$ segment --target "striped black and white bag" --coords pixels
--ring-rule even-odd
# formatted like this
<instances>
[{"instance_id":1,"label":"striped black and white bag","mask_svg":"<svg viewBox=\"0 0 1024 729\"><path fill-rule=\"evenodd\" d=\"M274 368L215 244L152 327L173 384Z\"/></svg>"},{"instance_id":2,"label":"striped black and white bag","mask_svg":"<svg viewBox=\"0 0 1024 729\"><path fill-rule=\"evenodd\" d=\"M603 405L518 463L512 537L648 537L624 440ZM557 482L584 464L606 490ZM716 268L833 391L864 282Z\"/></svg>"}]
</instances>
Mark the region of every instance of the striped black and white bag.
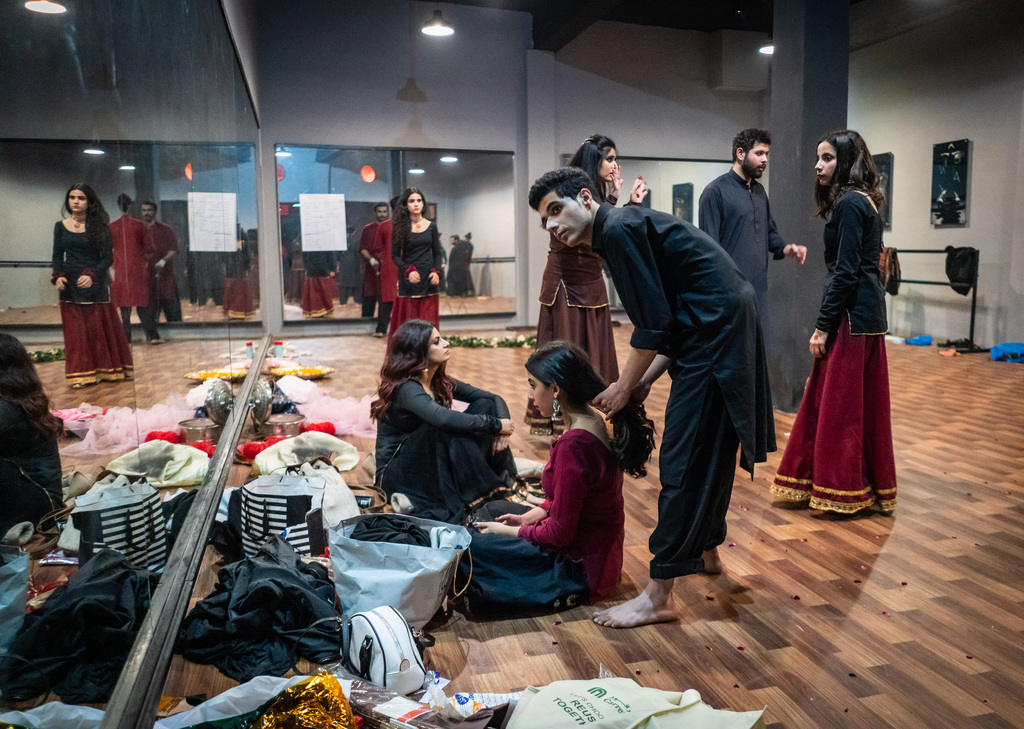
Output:
<instances>
[{"instance_id":1,"label":"striped black and white bag","mask_svg":"<svg viewBox=\"0 0 1024 729\"><path fill-rule=\"evenodd\" d=\"M71 515L75 526L80 532L79 561L82 565L101 549L112 549L122 553L133 566L159 572L163 571L167 554L167 531L159 493L143 479L129 485L97 491L91 491L78 497Z\"/></svg>"},{"instance_id":2,"label":"striped black and white bag","mask_svg":"<svg viewBox=\"0 0 1024 729\"><path fill-rule=\"evenodd\" d=\"M241 501L241 528L243 549L246 557L253 557L267 538L280 534L300 555L310 555L310 538L305 516L311 511L322 508L325 480L320 477L293 475L266 475L258 478L239 489L238 496Z\"/></svg>"}]
</instances>

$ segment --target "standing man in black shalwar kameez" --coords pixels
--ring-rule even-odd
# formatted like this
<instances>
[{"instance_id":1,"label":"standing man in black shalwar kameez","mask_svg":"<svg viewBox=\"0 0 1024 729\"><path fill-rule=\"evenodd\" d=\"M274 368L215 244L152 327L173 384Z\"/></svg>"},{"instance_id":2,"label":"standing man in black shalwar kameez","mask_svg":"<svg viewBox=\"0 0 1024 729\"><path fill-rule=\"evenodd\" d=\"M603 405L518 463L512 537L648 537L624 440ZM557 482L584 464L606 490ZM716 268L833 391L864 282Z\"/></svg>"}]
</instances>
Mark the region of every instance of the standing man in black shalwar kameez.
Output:
<instances>
[{"instance_id":1,"label":"standing man in black shalwar kameez","mask_svg":"<svg viewBox=\"0 0 1024 729\"><path fill-rule=\"evenodd\" d=\"M623 305L634 325L630 355L617 380L593 401L608 416L622 408L631 396L643 401L655 379L668 370L672 381L659 460L662 489L659 499L659 521L650 539L651 579L643 593L625 603L597 613L593 620L608 627L628 627L676 619L672 590L675 578L700 572L717 573L723 568L716 549L726 537L726 519L739 446L742 466L752 473L753 463L763 461L775 445L771 399L754 291L724 249L695 227L668 214L636 206L618 208L595 201L588 175L575 168L560 168L541 177L529 192L530 205L540 213L543 227L569 247L589 243L605 260Z\"/></svg>"},{"instance_id":2,"label":"standing man in black shalwar kameez","mask_svg":"<svg viewBox=\"0 0 1024 729\"><path fill-rule=\"evenodd\" d=\"M787 257L802 265L806 257L806 247L786 242L778 232L764 187L758 182L767 167L771 137L767 130L753 128L740 131L732 141L732 169L709 183L699 197L698 226L726 250L755 290L763 329L769 339L770 328L767 290L769 253L775 261Z\"/></svg>"}]
</instances>

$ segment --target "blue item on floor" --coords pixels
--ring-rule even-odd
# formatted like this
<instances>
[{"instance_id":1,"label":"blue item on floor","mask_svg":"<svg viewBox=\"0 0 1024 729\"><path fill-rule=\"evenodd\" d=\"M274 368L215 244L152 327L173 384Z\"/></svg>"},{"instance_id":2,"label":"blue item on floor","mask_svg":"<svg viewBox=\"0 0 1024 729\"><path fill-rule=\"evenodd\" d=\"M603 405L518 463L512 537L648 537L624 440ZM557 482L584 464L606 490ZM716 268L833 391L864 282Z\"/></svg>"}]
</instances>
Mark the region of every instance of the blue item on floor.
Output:
<instances>
[{"instance_id":1,"label":"blue item on floor","mask_svg":"<svg viewBox=\"0 0 1024 729\"><path fill-rule=\"evenodd\" d=\"M932 337L929 335L918 335L918 336L904 339L904 343L908 345L923 346L930 346L932 343Z\"/></svg>"},{"instance_id":2,"label":"blue item on floor","mask_svg":"<svg viewBox=\"0 0 1024 729\"><path fill-rule=\"evenodd\" d=\"M990 350L991 357L995 361L1017 362L1020 363L1024 362L1024 343L1004 343L993 346Z\"/></svg>"}]
</instances>

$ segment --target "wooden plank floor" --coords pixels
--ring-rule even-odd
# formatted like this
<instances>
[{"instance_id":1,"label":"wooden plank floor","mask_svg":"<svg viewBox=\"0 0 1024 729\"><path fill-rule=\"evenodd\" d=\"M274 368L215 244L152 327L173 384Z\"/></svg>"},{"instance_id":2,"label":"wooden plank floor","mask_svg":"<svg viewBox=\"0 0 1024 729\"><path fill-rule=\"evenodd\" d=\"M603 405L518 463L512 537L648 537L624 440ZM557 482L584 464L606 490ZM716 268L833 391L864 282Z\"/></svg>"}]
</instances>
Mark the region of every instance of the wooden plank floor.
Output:
<instances>
[{"instance_id":1,"label":"wooden plank floor","mask_svg":"<svg viewBox=\"0 0 1024 729\"><path fill-rule=\"evenodd\" d=\"M596 676L600 665L647 686L676 690L695 688L710 705L739 711L767 707L766 722L771 728L1011 727L1024 721L1024 367L993 362L983 355L940 358L933 349L888 345L900 503L894 515L833 516L774 504L767 488L784 447L793 415L775 413L780 450L759 466L753 481L738 471L723 554L726 570L721 576L694 575L677 581L680 621L619 632L592 624L588 607L540 618L477 622L455 612L431 625L438 644L427 653L428 664L452 680L454 690L507 691L555 680ZM135 384L104 385L74 392L62 388L60 363L39 366L58 407L87 400L96 404L123 404L133 397L141 408L162 400L168 390L185 390L183 371L218 359L229 345L213 340L136 348L139 377ZM372 393L384 343L363 335L295 341L296 346L339 370L326 384L337 396ZM646 480L626 479L626 550L623 583L612 601L630 598L647 582L647 538L656 520L657 462ZM520 419L526 392L524 364L530 350L452 350L451 374L503 395ZM214 670L175 659L165 694L216 693L233 684ZM517 454L545 461L549 445L520 426L512 441ZM667 384L662 381L652 392L648 407L661 431ZM197 600L211 590L215 569L209 559L193 596ZM630 327L615 330L620 357L625 357ZM352 439L362 452L372 447L370 441Z\"/></svg>"}]
</instances>

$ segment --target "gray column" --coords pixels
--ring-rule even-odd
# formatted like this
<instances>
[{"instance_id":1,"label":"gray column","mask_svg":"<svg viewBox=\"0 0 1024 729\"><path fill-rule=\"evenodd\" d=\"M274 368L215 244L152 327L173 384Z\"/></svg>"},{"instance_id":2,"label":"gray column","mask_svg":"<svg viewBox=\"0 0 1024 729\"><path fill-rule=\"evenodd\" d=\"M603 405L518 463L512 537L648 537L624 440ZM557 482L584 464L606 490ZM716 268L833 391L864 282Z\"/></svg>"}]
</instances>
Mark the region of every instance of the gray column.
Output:
<instances>
[{"instance_id":1,"label":"gray column","mask_svg":"<svg viewBox=\"0 0 1024 729\"><path fill-rule=\"evenodd\" d=\"M825 271L822 238L823 222L813 217L813 202L815 150L819 138L832 130L845 128L847 120L849 49L849 4L845 2L814 0L775 0L773 34L775 51L772 62L771 115L770 195L772 212L781 234L789 242L808 246L807 262L801 267L780 260L769 267L769 299L772 312L769 353L772 392L776 408L792 412L798 408L812 363L808 345L820 304Z\"/></svg>"}]
</instances>

